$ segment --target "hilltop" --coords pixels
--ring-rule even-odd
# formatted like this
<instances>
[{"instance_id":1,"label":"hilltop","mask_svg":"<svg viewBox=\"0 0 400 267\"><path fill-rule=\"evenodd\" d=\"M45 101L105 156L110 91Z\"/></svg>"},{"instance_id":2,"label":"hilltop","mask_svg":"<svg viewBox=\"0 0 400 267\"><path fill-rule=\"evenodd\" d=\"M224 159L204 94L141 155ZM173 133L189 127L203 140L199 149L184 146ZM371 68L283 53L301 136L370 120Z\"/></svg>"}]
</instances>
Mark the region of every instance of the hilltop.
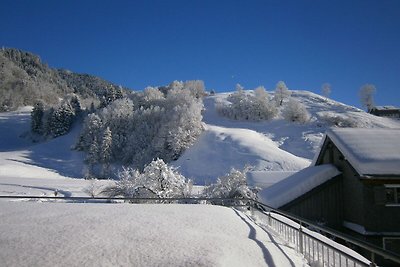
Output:
<instances>
[{"instance_id":1,"label":"hilltop","mask_svg":"<svg viewBox=\"0 0 400 267\"><path fill-rule=\"evenodd\" d=\"M79 96L84 104L88 106L92 103L97 104L101 101L103 97L107 97L111 92L120 92L125 94L131 92L127 88L123 88L98 77L92 75L75 73L68 70L51 68L47 64L43 63L39 56L32 53L12 48L4 48L0 50L0 111L11 111L23 106L34 105L36 101L40 100L49 105L54 105L58 104L60 99L64 98L67 94L75 94Z\"/></svg>"}]
</instances>

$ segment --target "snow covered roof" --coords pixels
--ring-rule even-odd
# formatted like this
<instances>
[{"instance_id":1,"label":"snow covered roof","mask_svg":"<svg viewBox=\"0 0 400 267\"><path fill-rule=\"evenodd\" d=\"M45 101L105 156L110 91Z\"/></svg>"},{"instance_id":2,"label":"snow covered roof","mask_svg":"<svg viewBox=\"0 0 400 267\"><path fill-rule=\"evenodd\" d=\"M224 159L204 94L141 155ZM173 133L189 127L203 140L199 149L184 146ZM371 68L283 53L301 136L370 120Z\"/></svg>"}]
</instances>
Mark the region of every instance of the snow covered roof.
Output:
<instances>
[{"instance_id":1,"label":"snow covered roof","mask_svg":"<svg viewBox=\"0 0 400 267\"><path fill-rule=\"evenodd\" d=\"M376 106L374 107L373 108L373 109L380 110L395 110L400 109L394 106Z\"/></svg>"},{"instance_id":2,"label":"snow covered roof","mask_svg":"<svg viewBox=\"0 0 400 267\"><path fill-rule=\"evenodd\" d=\"M359 175L363 176L400 175L400 129L386 129L344 128L333 128L328 131L326 136L328 136L349 162ZM314 158L314 163L317 161Z\"/></svg>"},{"instance_id":3,"label":"snow covered roof","mask_svg":"<svg viewBox=\"0 0 400 267\"><path fill-rule=\"evenodd\" d=\"M334 165L330 164L323 164L325 165L314 166L306 168L283 180L261 191L259 195L262 201L266 204L274 208L278 208L292 201L306 193L310 191L314 188L322 184L341 173Z\"/></svg>"}]
</instances>

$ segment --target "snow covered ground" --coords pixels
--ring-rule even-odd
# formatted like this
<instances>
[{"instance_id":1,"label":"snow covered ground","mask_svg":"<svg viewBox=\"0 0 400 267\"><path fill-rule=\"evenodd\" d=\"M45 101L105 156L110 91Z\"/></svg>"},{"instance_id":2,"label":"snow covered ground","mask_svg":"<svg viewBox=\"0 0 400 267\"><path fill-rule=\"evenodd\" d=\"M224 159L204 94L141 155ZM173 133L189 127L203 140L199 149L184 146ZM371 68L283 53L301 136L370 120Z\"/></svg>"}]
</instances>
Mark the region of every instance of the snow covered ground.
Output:
<instances>
[{"instance_id":1,"label":"snow covered ground","mask_svg":"<svg viewBox=\"0 0 400 267\"><path fill-rule=\"evenodd\" d=\"M101 204L42 203L0 202L0 242L1 246L0 257L3 266L307 266L304 259L277 237L260 228L239 211L229 208L205 205L165 205Z\"/></svg>"}]
</instances>

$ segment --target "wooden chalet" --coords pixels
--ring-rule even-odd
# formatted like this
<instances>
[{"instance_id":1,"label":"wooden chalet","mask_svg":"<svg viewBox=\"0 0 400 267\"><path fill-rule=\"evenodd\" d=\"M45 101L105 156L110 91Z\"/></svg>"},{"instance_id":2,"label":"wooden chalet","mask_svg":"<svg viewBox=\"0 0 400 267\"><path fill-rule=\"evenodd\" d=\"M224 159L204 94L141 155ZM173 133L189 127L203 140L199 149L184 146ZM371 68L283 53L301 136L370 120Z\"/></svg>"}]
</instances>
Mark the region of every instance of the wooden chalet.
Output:
<instances>
[{"instance_id":1,"label":"wooden chalet","mask_svg":"<svg viewBox=\"0 0 400 267\"><path fill-rule=\"evenodd\" d=\"M372 129L336 128L328 131L324 137L322 144L311 166L264 190L262 196L268 204L314 221L322 223L329 227L354 235L376 245L400 255L400 129Z\"/></svg>"}]
</instances>

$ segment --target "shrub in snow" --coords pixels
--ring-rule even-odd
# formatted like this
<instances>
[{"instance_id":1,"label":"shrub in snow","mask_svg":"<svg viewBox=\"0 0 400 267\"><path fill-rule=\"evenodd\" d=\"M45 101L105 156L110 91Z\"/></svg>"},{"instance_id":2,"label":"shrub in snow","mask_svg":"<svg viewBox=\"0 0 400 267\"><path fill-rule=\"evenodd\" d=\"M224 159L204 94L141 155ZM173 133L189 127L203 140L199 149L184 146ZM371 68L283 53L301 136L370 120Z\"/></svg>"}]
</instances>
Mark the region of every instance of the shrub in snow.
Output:
<instances>
[{"instance_id":1,"label":"shrub in snow","mask_svg":"<svg viewBox=\"0 0 400 267\"><path fill-rule=\"evenodd\" d=\"M119 180L114 186L108 188L106 191L110 196L122 196L130 198L144 198L148 197L157 198L186 197L190 196L192 186L192 182L176 171L176 169L167 165L163 160L158 159L153 161L144 168L143 172L139 172L137 169L125 168L118 174Z\"/></svg>"},{"instance_id":2,"label":"shrub in snow","mask_svg":"<svg viewBox=\"0 0 400 267\"><path fill-rule=\"evenodd\" d=\"M231 104L223 103L218 103L216 106L217 112L222 115L236 120L241 120L258 121L267 120L275 117L277 113L277 109L275 104L269 100L269 96L264 87L261 86L254 90L254 95L246 94L244 93L243 89L244 88L237 84L237 90L234 94L230 95L227 99Z\"/></svg>"},{"instance_id":3,"label":"shrub in snow","mask_svg":"<svg viewBox=\"0 0 400 267\"><path fill-rule=\"evenodd\" d=\"M216 183L208 186L204 189L204 196L212 198L245 198L256 199L257 197L256 193L247 185L247 180L246 176L247 170L241 171L234 169L232 169L230 173L224 176L218 178Z\"/></svg>"},{"instance_id":4,"label":"shrub in snow","mask_svg":"<svg viewBox=\"0 0 400 267\"><path fill-rule=\"evenodd\" d=\"M286 85L283 81L279 81L276 86L275 91L274 100L275 98L276 103L280 106L282 106L283 102L283 100L289 97L290 97L291 93Z\"/></svg>"},{"instance_id":5,"label":"shrub in snow","mask_svg":"<svg viewBox=\"0 0 400 267\"><path fill-rule=\"evenodd\" d=\"M285 119L289 121L301 123L305 123L309 121L311 116L304 105L298 101L292 98L291 97L289 101L286 105L284 109L282 114Z\"/></svg>"},{"instance_id":6,"label":"shrub in snow","mask_svg":"<svg viewBox=\"0 0 400 267\"><path fill-rule=\"evenodd\" d=\"M325 122L329 125L338 127L349 128L356 128L361 126L359 122L353 118L350 117L344 114L340 114L329 112L319 112L317 115L321 121Z\"/></svg>"},{"instance_id":7,"label":"shrub in snow","mask_svg":"<svg viewBox=\"0 0 400 267\"><path fill-rule=\"evenodd\" d=\"M93 179L89 181L90 182L88 186L83 189L83 192L88 194L88 195L92 197L96 197L98 195L102 192L102 187L98 184L97 180Z\"/></svg>"}]
</instances>

